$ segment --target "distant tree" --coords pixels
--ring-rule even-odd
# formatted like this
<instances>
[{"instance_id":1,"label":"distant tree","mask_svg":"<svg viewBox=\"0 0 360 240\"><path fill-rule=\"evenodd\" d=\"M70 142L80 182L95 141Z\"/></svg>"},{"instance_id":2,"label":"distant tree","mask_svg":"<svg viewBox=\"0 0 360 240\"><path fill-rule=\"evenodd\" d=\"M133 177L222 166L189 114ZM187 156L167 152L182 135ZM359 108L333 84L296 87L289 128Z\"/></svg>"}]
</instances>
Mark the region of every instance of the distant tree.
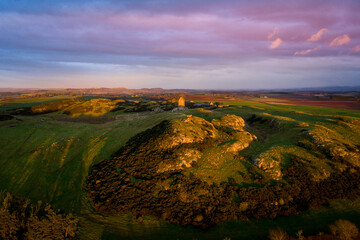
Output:
<instances>
[{"instance_id":1,"label":"distant tree","mask_svg":"<svg viewBox=\"0 0 360 240\"><path fill-rule=\"evenodd\" d=\"M338 219L334 224L330 225L330 230L332 234L338 237L343 240L350 240L357 236L359 232L359 231L355 224L351 223L350 221L346 220Z\"/></svg>"}]
</instances>

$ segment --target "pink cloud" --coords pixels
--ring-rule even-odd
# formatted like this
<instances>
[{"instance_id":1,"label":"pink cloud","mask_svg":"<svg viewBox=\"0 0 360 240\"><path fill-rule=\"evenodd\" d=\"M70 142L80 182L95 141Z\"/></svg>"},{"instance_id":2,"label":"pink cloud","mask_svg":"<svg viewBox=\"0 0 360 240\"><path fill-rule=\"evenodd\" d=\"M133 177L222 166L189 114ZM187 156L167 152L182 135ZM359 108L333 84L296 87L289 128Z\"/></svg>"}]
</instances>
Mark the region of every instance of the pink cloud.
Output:
<instances>
[{"instance_id":1,"label":"pink cloud","mask_svg":"<svg viewBox=\"0 0 360 240\"><path fill-rule=\"evenodd\" d=\"M283 41L282 42L281 38L276 38L271 44L269 47L269 49L274 49L278 48Z\"/></svg>"},{"instance_id":2,"label":"pink cloud","mask_svg":"<svg viewBox=\"0 0 360 240\"><path fill-rule=\"evenodd\" d=\"M294 56L302 55L306 55L315 51L319 49L320 48L312 48L314 49L309 49L300 51L296 51L294 54Z\"/></svg>"},{"instance_id":3,"label":"pink cloud","mask_svg":"<svg viewBox=\"0 0 360 240\"><path fill-rule=\"evenodd\" d=\"M350 42L351 40L351 39L348 34L344 34L340 36L339 36L332 40L332 42L328 45L331 46L340 46Z\"/></svg>"},{"instance_id":4,"label":"pink cloud","mask_svg":"<svg viewBox=\"0 0 360 240\"><path fill-rule=\"evenodd\" d=\"M307 38L307 41L314 42L319 41L324 33L329 31L325 28L320 29L317 33L316 33L312 35L308 40Z\"/></svg>"},{"instance_id":5,"label":"pink cloud","mask_svg":"<svg viewBox=\"0 0 360 240\"><path fill-rule=\"evenodd\" d=\"M267 39L270 40L274 40L275 38L279 33L279 29L276 27L272 33L268 34Z\"/></svg>"},{"instance_id":6,"label":"pink cloud","mask_svg":"<svg viewBox=\"0 0 360 240\"><path fill-rule=\"evenodd\" d=\"M4 13L3 21L0 21L0 43L8 47L33 49L89 52L103 54L126 54L134 56L160 56L180 58L193 57L203 58L219 56L233 58L280 56L293 56L297 50L297 55L301 55L302 50L318 47L311 40L321 39L322 42L330 43L336 36L340 36L346 32L353 42L358 42L360 38L360 27L356 23L360 21L360 16L355 14L359 6L339 4L341 6L328 8L328 4L316 4L316 12L324 6L323 14L313 14L313 3L286 3L271 7L272 4L240 4L236 1L228 6L226 11L219 11L215 7L184 10L186 14L176 9L159 11L110 11L105 9L101 11L95 11L88 9L80 12L72 11L65 14L34 14ZM338 48L324 48L315 56L338 56ZM342 46L344 54L352 54L353 43ZM336 13L340 10L347 13L345 17L338 18ZM266 51L270 49L277 49L281 44L281 51ZM325 26L332 31L327 35ZM335 21L336 25L328 22ZM264 44L264 40L269 42Z\"/></svg>"},{"instance_id":7,"label":"pink cloud","mask_svg":"<svg viewBox=\"0 0 360 240\"><path fill-rule=\"evenodd\" d=\"M358 53L359 51L360 53L360 45L355 46L353 49L352 47L352 52Z\"/></svg>"}]
</instances>

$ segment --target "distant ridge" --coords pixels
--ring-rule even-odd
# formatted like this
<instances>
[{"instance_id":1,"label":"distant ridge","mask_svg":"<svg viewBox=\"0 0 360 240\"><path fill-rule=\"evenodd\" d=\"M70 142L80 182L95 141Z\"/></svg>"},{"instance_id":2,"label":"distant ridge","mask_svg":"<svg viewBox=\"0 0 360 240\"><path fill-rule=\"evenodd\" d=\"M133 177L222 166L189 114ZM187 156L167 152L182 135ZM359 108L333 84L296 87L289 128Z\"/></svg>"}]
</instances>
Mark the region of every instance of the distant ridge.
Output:
<instances>
[{"instance_id":1,"label":"distant ridge","mask_svg":"<svg viewBox=\"0 0 360 240\"><path fill-rule=\"evenodd\" d=\"M316 92L320 91L329 92L360 92L360 85L358 86L336 86L314 87L290 88L284 88L262 89L245 89L247 88L239 89L206 89L208 88L201 89L179 88L170 89L158 88L134 88L134 89L122 87L109 87L87 88L70 88L72 87L66 88L0 88L0 92L6 92L31 91L39 91L39 90L43 91L50 90L54 91L67 90L85 90L89 91L110 90L117 90L140 91L178 91L176 92L182 91L186 92L190 91L205 92L211 91L224 92L241 92L245 91L254 92L272 92L276 91L297 92Z\"/></svg>"}]
</instances>

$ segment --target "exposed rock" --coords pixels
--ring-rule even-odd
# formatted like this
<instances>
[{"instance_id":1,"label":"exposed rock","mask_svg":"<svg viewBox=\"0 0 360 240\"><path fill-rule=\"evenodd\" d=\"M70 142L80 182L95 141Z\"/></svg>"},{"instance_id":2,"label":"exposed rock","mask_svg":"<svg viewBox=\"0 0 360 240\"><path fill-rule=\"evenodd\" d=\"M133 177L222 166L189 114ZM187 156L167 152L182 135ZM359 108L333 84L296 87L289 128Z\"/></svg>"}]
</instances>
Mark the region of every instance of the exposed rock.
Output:
<instances>
[{"instance_id":1,"label":"exposed rock","mask_svg":"<svg viewBox=\"0 0 360 240\"><path fill-rule=\"evenodd\" d=\"M357 147L350 141L341 135L337 132L324 126L316 125L314 128L307 132L308 135L313 142L322 150L331 157L336 160L336 159L347 162L354 166L360 166L360 155L359 151L356 151Z\"/></svg>"},{"instance_id":2,"label":"exposed rock","mask_svg":"<svg viewBox=\"0 0 360 240\"><path fill-rule=\"evenodd\" d=\"M156 140L161 143L160 148L171 148L177 145L188 143L197 143L202 142L206 139L213 138L211 139L217 138L218 134L215 128L212 124L205 120L201 118L197 117L188 117L186 118L172 121L166 131L161 137Z\"/></svg>"},{"instance_id":3,"label":"exposed rock","mask_svg":"<svg viewBox=\"0 0 360 240\"><path fill-rule=\"evenodd\" d=\"M178 151L176 152L177 158L175 159L171 159L171 161L164 161L159 164L158 171L156 172L160 173L168 171L172 171L180 169L182 169L190 167L195 163L196 163L201 156L203 156L201 152L195 149L183 149L185 150Z\"/></svg>"},{"instance_id":4,"label":"exposed rock","mask_svg":"<svg viewBox=\"0 0 360 240\"><path fill-rule=\"evenodd\" d=\"M236 153L248 147L251 142L257 139L257 138L255 135L251 134L248 132L238 132L233 134L234 140L229 143L227 143L224 145L222 146L226 149L223 150L226 152Z\"/></svg>"},{"instance_id":5,"label":"exposed rock","mask_svg":"<svg viewBox=\"0 0 360 240\"><path fill-rule=\"evenodd\" d=\"M174 109L173 107L172 112L183 111L187 110L189 108L186 107L180 106L175 108Z\"/></svg>"},{"instance_id":6,"label":"exposed rock","mask_svg":"<svg viewBox=\"0 0 360 240\"><path fill-rule=\"evenodd\" d=\"M160 107L156 107L151 110L154 112L158 112L156 113L164 112L164 110Z\"/></svg>"},{"instance_id":7,"label":"exposed rock","mask_svg":"<svg viewBox=\"0 0 360 240\"><path fill-rule=\"evenodd\" d=\"M296 125L299 127L309 127L309 124L305 122L301 122Z\"/></svg>"},{"instance_id":8,"label":"exposed rock","mask_svg":"<svg viewBox=\"0 0 360 240\"><path fill-rule=\"evenodd\" d=\"M275 180L280 180L282 176L281 167L280 165L282 160L282 154L281 147L273 147L270 149L262 153L256 158L253 160L253 164L263 170L267 173Z\"/></svg>"},{"instance_id":9,"label":"exposed rock","mask_svg":"<svg viewBox=\"0 0 360 240\"><path fill-rule=\"evenodd\" d=\"M242 118L235 115L226 115L219 120L214 119L213 118L212 123L216 128L233 129L231 130L243 131L243 127L245 126L245 122Z\"/></svg>"}]
</instances>

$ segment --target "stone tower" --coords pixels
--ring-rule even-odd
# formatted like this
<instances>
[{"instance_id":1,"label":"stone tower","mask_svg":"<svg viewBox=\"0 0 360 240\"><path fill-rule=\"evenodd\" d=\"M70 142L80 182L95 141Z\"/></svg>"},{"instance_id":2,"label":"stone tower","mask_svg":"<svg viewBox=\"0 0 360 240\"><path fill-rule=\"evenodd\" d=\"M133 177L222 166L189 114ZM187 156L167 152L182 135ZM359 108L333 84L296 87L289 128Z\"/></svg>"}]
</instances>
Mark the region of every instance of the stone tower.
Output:
<instances>
[{"instance_id":1,"label":"stone tower","mask_svg":"<svg viewBox=\"0 0 360 240\"><path fill-rule=\"evenodd\" d=\"M185 107L185 99L182 97L180 97L178 101L178 107Z\"/></svg>"}]
</instances>

